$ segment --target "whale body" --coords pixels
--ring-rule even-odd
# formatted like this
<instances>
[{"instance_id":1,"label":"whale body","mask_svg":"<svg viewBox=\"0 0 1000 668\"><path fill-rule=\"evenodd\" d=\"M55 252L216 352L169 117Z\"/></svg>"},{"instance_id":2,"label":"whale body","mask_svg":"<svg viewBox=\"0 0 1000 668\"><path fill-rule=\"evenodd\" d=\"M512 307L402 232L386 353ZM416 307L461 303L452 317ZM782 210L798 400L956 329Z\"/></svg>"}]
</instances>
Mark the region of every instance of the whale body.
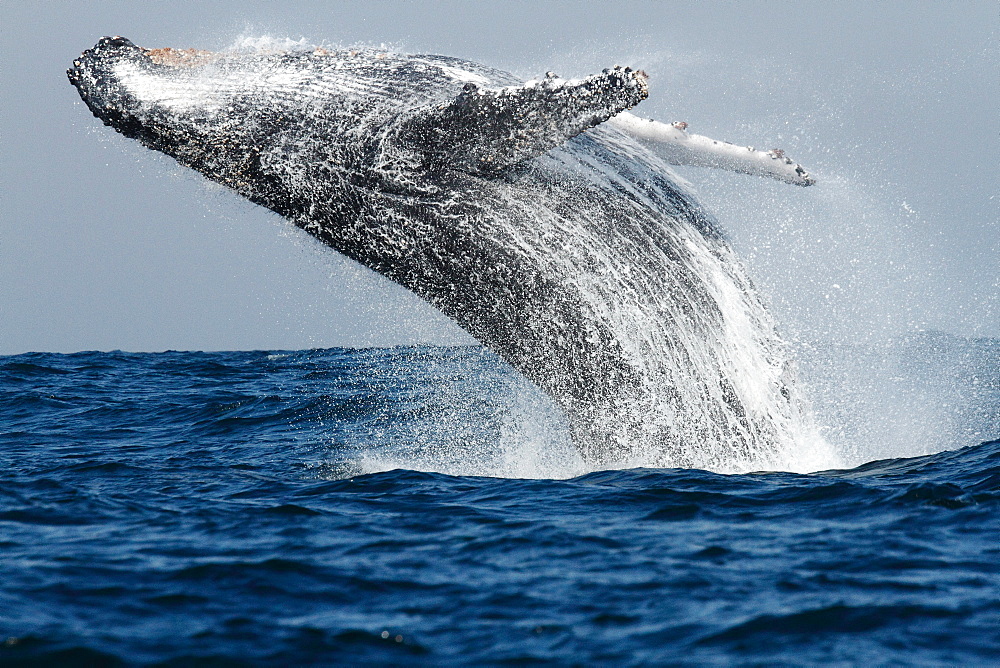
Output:
<instances>
[{"instance_id":1,"label":"whale body","mask_svg":"<svg viewBox=\"0 0 1000 668\"><path fill-rule=\"evenodd\" d=\"M368 49L233 53L141 48L119 37L103 39L75 61L67 74L92 112L107 125L277 213L341 253L402 285L434 305L555 399L566 415L574 441L587 461L603 466L639 460L650 465L742 468L782 467L802 433L813 429L794 382L794 372L773 321L718 226L656 154L626 131L639 120L622 114L647 96L646 73L617 66L585 79L567 80L550 74L528 82L489 67L444 56L398 54ZM804 184L809 175L781 155L747 152L746 160L772 161L779 178Z\"/></svg>"}]
</instances>

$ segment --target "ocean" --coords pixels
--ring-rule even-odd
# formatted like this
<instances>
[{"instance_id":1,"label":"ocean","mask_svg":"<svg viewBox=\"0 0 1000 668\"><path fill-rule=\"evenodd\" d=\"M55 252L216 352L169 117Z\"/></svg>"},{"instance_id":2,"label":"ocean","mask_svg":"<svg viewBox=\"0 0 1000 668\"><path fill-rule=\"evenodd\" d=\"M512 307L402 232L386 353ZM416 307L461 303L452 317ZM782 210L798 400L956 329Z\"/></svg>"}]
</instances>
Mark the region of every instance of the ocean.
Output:
<instances>
[{"instance_id":1,"label":"ocean","mask_svg":"<svg viewBox=\"0 0 1000 668\"><path fill-rule=\"evenodd\" d=\"M0 662L4 665L485 665L534 663L633 665L979 665L1000 663L1000 440L1000 376L1000 340L929 337L894 347L897 363L885 367L885 350L855 350L854 363L812 377L814 409L853 467L812 473L760 472L734 474L678 469L588 470L567 439L558 411L489 351L476 346L304 351L29 354L0 357ZM897 389L870 392L849 369L874 369L883 360L882 382ZM944 416L910 424L909 441L888 422L903 414ZM932 452L909 458L874 457L881 449ZM847 360L843 350L831 350L827 359Z\"/></svg>"}]
</instances>

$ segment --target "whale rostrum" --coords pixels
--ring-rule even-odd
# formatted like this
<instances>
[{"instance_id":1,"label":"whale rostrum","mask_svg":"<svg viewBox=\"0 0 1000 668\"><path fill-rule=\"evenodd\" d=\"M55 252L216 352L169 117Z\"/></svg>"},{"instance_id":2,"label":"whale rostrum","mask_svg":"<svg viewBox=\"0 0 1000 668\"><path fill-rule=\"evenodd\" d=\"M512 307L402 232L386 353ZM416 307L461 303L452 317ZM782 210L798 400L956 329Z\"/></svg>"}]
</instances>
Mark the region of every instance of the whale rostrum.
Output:
<instances>
[{"instance_id":1,"label":"whale rostrum","mask_svg":"<svg viewBox=\"0 0 1000 668\"><path fill-rule=\"evenodd\" d=\"M686 133L686 124L649 121L627 113L648 96L648 76L643 72L620 66L577 80L548 75L527 82L490 67L445 56L400 54L370 49L341 50L309 49L223 53L139 48L123 37L104 38L75 61L67 74L94 115L117 131L169 156L286 218L337 251L400 284L434 305L546 392L562 407L582 455L597 466L635 462L664 466L759 468L784 466L799 441L815 431L798 395L793 369L772 320L717 224L671 172L668 163L714 166L809 186L814 179L779 151L757 151Z\"/></svg>"}]
</instances>

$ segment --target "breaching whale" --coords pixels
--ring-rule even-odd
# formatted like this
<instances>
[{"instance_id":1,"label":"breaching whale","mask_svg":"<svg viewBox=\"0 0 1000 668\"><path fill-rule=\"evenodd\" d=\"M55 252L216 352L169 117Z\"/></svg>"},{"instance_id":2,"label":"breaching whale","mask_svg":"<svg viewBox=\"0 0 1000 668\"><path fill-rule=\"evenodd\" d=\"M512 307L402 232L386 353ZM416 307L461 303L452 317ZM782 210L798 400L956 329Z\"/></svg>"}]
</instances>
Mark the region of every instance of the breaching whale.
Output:
<instances>
[{"instance_id":1,"label":"breaching whale","mask_svg":"<svg viewBox=\"0 0 1000 668\"><path fill-rule=\"evenodd\" d=\"M618 66L586 78L569 80L550 74L528 82L489 67L445 56L400 54L369 49L331 51L324 48L230 53L141 48L120 37L105 37L75 60L67 75L95 116L115 130L169 156L287 219L341 253L400 284L430 302L555 399L564 411L581 454L596 466L628 463L732 469L785 466L799 436L812 428L775 324L715 221L672 173L667 162L716 166L808 186L812 177L779 151L758 151L686 133L686 124L643 120L626 112L647 97L647 74Z\"/></svg>"}]
</instances>

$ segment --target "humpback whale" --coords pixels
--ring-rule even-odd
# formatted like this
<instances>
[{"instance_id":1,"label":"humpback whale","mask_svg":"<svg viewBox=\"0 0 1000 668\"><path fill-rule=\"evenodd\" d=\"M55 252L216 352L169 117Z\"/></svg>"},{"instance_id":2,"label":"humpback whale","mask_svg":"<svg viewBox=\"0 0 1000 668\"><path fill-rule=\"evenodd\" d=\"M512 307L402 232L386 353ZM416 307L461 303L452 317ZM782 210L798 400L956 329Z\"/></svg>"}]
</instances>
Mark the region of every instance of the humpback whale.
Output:
<instances>
[{"instance_id":1,"label":"humpback whale","mask_svg":"<svg viewBox=\"0 0 1000 668\"><path fill-rule=\"evenodd\" d=\"M668 165L696 164L767 176L803 186L813 181L807 172L778 151L759 151L687 133L687 125L642 119L627 112L648 96L648 75L620 65L582 79L565 79L550 73L528 81L484 65L439 55L408 55L367 48L232 52L140 48L122 37L105 37L75 60L67 75L93 114L105 124L279 214L335 250L402 285L434 305L553 398L565 413L574 442L588 462L603 466L641 462L660 466L751 468L784 467L802 434L814 429L796 386L793 368L773 320L718 225Z\"/></svg>"}]
</instances>

